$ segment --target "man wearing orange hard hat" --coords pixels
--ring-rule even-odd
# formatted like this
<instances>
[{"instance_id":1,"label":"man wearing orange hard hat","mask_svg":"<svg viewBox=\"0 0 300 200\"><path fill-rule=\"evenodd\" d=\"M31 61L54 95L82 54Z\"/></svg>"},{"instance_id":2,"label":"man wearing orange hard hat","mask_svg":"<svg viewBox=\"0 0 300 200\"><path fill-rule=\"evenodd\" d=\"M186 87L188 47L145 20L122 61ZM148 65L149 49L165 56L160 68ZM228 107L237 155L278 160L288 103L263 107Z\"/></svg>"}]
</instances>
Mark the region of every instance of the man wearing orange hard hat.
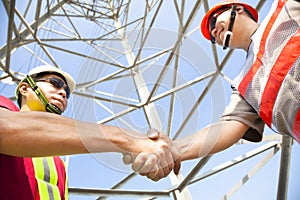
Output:
<instances>
[{"instance_id":1,"label":"man wearing orange hard hat","mask_svg":"<svg viewBox=\"0 0 300 200\"><path fill-rule=\"evenodd\" d=\"M299 0L275 0L272 5L269 12L261 24L258 24L258 13L251 5L235 0L225 0L212 7L206 14L201 23L201 32L206 39L223 47L223 48L242 49L247 52L247 57L240 75L233 82L232 87L233 89L230 102L219 120L194 134L176 140L175 145L181 154L181 160L188 160L219 152L228 148L242 138L254 142L262 141L265 124L276 132L284 135L288 135L300 143L300 49L300 5Z\"/></svg>"},{"instance_id":2,"label":"man wearing orange hard hat","mask_svg":"<svg viewBox=\"0 0 300 200\"><path fill-rule=\"evenodd\" d=\"M219 121L188 137L177 140L176 145L182 154L181 160L186 160L196 158L221 151L229 147L242 138L254 142L258 142L262 140L265 125L269 126L275 132L293 137L300 144L300 80L299 76L300 72L300 5L299 0L275 0L272 5L270 11L262 22L258 25L258 14L254 7L246 3L235 0L224 0L211 8L204 16L201 23L201 32L206 39L223 47L223 48L242 49L246 51L247 55L244 67L238 77L235 78L232 85L233 90L230 101Z\"/></svg>"},{"instance_id":3,"label":"man wearing orange hard hat","mask_svg":"<svg viewBox=\"0 0 300 200\"><path fill-rule=\"evenodd\" d=\"M235 0L224 0L214 6L207 12L203 18L200 26L202 34L206 39L223 47L223 48L242 49L248 53L242 70L238 77L233 81L232 87L233 89L230 102L220 119L217 123L212 124L192 135L175 141L175 145L181 153L181 160L189 160L218 152L228 148L242 138L254 142L258 142L262 140L265 125L269 126L275 132L286 135L288 135L300 143L300 80L299 76L300 72L300 4L298 0L275 0L272 5L269 12L263 21L258 25L258 14L254 7L246 3Z\"/></svg>"}]
</instances>

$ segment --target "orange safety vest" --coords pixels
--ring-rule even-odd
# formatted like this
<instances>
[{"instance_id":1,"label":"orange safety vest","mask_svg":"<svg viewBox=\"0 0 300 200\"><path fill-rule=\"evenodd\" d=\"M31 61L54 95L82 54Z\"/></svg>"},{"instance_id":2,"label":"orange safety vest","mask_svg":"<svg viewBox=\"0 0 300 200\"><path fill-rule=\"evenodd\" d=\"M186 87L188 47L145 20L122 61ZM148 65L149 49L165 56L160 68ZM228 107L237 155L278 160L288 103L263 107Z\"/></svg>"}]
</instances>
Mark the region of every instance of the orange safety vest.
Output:
<instances>
[{"instance_id":1,"label":"orange safety vest","mask_svg":"<svg viewBox=\"0 0 300 200\"><path fill-rule=\"evenodd\" d=\"M260 32L259 33L260 42L251 65L245 67L241 80L238 84L238 91L254 109L258 112L260 116L268 126L279 133L288 134L300 142L300 58L300 31L299 26L296 21L290 19L284 7L286 4L287 0L279 0L276 4L276 8L272 9L272 12L266 17L268 21L262 23L263 27L259 26ZM260 31L262 27L264 30Z\"/></svg>"}]
</instances>

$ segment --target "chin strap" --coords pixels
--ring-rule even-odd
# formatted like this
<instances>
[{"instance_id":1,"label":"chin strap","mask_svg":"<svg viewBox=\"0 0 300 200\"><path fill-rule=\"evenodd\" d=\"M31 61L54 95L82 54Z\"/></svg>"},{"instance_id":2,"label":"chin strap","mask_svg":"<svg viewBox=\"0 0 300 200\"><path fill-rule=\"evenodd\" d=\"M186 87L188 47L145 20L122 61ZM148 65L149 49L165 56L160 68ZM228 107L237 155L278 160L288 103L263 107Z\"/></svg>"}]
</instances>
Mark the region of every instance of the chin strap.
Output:
<instances>
[{"instance_id":1,"label":"chin strap","mask_svg":"<svg viewBox=\"0 0 300 200\"><path fill-rule=\"evenodd\" d=\"M230 23L227 31L226 32L224 37L225 37L224 41L223 42L223 48L224 50L229 47L230 40L233 34L232 31L236 15L236 9L235 11L236 5L234 4L233 3L232 7L230 19Z\"/></svg>"},{"instance_id":2,"label":"chin strap","mask_svg":"<svg viewBox=\"0 0 300 200\"><path fill-rule=\"evenodd\" d=\"M26 79L28 83L33 90L41 101L45 107L46 111L51 113L60 114L58 115L62 114L62 111L56 106L50 103L49 102L47 98L44 95L40 89L36 84L36 83L31 76L27 76Z\"/></svg>"}]
</instances>

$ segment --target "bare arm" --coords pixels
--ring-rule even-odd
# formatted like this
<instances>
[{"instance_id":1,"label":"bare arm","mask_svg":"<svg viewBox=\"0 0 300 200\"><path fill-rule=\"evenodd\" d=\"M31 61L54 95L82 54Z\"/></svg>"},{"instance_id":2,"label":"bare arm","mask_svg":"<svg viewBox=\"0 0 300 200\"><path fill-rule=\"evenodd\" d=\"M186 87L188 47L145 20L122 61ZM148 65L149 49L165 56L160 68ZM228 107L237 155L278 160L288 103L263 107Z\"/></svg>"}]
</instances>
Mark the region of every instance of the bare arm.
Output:
<instances>
[{"instance_id":1,"label":"bare arm","mask_svg":"<svg viewBox=\"0 0 300 200\"><path fill-rule=\"evenodd\" d=\"M242 123L237 121L220 121L205 128L194 134L174 141L173 144L179 153L181 161L193 159L212 154L222 151L231 146L244 136L244 134L249 127ZM124 158L124 162L128 164L132 163L133 169L141 175L146 176L151 179L155 181L159 180L169 174L169 171L161 173L152 173L156 171L153 171L149 173L144 173L143 170L150 166L155 166L156 163L154 162L150 164L146 162L146 159L141 156L132 159L128 158L128 161L125 154ZM151 135L148 137L154 140L161 137L168 137L162 134L161 135L157 134L153 136ZM180 168L174 169L174 172L177 174Z\"/></svg>"},{"instance_id":2,"label":"bare arm","mask_svg":"<svg viewBox=\"0 0 300 200\"><path fill-rule=\"evenodd\" d=\"M244 134L249 127L242 123L237 121L220 121L207 127L201 130L195 134L176 140L175 143L176 148L178 149L181 155L181 160L188 160L193 159L215 153L219 152L228 148L238 141L238 140L242 138Z\"/></svg>"},{"instance_id":3,"label":"bare arm","mask_svg":"<svg viewBox=\"0 0 300 200\"><path fill-rule=\"evenodd\" d=\"M159 151L161 153L162 149L168 151L168 144L161 140L155 141L148 139L146 135L137 133L132 131L126 130L111 126L99 125L95 123L89 123L77 121L69 118L53 114L41 112L12 112L0 107L0 153L9 155L33 157L36 156L65 155L94 152L118 152L122 153L127 152L134 153Z\"/></svg>"}]
</instances>

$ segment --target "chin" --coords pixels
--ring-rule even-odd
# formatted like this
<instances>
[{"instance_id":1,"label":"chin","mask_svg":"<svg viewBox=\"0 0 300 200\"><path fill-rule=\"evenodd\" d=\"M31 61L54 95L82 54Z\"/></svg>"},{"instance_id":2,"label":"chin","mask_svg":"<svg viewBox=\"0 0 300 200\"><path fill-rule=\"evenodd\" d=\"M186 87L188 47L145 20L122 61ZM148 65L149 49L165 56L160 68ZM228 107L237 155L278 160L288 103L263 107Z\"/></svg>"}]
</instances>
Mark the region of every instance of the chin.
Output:
<instances>
[{"instance_id":1,"label":"chin","mask_svg":"<svg viewBox=\"0 0 300 200\"><path fill-rule=\"evenodd\" d=\"M58 108L63 112L65 109L65 108L62 104L55 102L57 103L53 103L51 102L52 105Z\"/></svg>"}]
</instances>

